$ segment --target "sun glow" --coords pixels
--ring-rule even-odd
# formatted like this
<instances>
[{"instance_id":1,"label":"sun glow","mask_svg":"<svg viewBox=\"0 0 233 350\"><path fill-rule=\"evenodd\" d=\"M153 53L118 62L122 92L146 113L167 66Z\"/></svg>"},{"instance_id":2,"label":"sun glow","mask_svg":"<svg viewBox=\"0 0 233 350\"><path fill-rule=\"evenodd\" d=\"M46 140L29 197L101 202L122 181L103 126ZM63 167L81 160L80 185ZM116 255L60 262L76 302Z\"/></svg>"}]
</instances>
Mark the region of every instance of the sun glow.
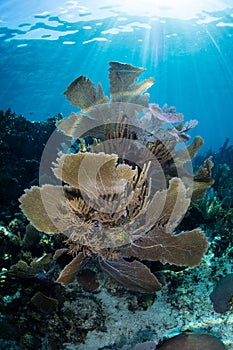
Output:
<instances>
[{"instance_id":1,"label":"sun glow","mask_svg":"<svg viewBox=\"0 0 233 350\"><path fill-rule=\"evenodd\" d=\"M69 22L76 22L80 19L80 15L82 21L101 20L105 18L120 16L124 18L130 16L137 16L163 20L167 18L172 18L186 20L196 18L203 22L203 14L205 18L210 12L222 11L232 7L232 0L100 0L96 1L92 0L55 0L41 0L32 6L30 0L19 1L17 0L0 0L0 21L6 26L15 27L24 23L28 23L33 24L40 20L44 21L49 20L49 27L51 27L51 22L50 17L58 17L62 20Z\"/></svg>"},{"instance_id":2,"label":"sun glow","mask_svg":"<svg viewBox=\"0 0 233 350\"><path fill-rule=\"evenodd\" d=\"M184 19L189 19L195 17L199 14L206 11L219 11L224 9L230 4L232 0L167 0L137 0L139 1L131 0L115 0L109 1L105 0L101 0L97 3L102 6L115 6L116 10L121 10L131 15L151 16L160 17L164 17Z\"/></svg>"}]
</instances>

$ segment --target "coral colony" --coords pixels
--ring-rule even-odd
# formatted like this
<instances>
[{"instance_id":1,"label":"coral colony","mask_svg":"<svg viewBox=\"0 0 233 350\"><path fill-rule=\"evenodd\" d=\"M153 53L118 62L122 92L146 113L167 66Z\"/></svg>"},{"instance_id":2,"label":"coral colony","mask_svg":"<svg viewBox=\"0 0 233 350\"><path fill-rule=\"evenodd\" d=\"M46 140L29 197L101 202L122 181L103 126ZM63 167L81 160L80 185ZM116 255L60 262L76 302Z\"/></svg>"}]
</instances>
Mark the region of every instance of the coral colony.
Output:
<instances>
[{"instance_id":1,"label":"coral colony","mask_svg":"<svg viewBox=\"0 0 233 350\"><path fill-rule=\"evenodd\" d=\"M59 131L72 139L72 145L66 147L68 151L59 151L51 165L53 171L45 182L42 174L41 186L34 186L26 190L20 199L22 211L37 230L50 234L63 234L66 238L67 249L56 252L57 256L68 250L73 255L73 259L63 270L56 281L66 286L71 281L82 266L92 259L96 259L104 271L127 289L143 292L153 292L161 289L161 284L144 262L153 261L191 267L198 265L207 249L207 239L204 233L198 226L189 231L180 232L177 228L190 205L202 199L206 191L213 183L211 176L212 161L209 157L196 173L192 173L191 161L203 144L201 137L196 137L187 147L185 143L190 139L187 132L196 125L197 121L183 122L183 115L176 112L175 108L166 106L162 108L155 104L149 104L149 95L147 91L154 83L153 77L138 83L138 77L143 73L144 69L117 62L110 62L109 74L110 84L110 98L105 96L101 84L96 89L93 83L83 75L70 84L65 93L70 103L81 110L79 114L72 113L70 117L61 120L56 124ZM87 139L93 140L87 145Z\"/></svg>"}]
</instances>

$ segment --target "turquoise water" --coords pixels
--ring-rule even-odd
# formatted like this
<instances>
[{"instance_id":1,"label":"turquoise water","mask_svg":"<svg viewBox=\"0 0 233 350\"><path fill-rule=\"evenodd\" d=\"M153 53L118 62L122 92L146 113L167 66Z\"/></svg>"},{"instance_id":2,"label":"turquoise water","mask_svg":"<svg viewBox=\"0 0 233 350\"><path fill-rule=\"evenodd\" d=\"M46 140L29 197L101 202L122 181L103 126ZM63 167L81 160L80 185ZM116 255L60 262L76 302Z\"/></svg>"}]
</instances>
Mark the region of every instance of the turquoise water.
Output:
<instances>
[{"instance_id":1,"label":"turquoise water","mask_svg":"<svg viewBox=\"0 0 233 350\"><path fill-rule=\"evenodd\" d=\"M206 336L215 336L216 347L210 343L206 350L233 349L232 277L233 169L233 111L233 0L35 0L0 0L0 278L0 349L21 350L129 350L164 349L167 340L179 334L175 348L193 332L197 349L207 341ZM88 76L96 84L101 81L105 95L109 95L109 64L111 60L111 98L119 103L89 108L94 103L98 103L100 94L93 90L87 80L81 77L64 92L73 80L81 76ZM153 83L150 77L155 77L155 84L149 88L150 105L140 93ZM88 115L83 118L68 117L72 111L78 112L77 105ZM196 135L201 135L205 142L201 153L194 157L203 140ZM129 85L138 74L142 89L137 84ZM125 108L126 116L119 117L119 107ZM181 112L190 123L176 124L182 120ZM145 72L139 75L137 67L145 67ZM196 119L200 122L193 130L189 131ZM128 101L142 103L140 109ZM188 161L194 156L193 169ZM162 108L165 103L176 108Z\"/></svg>"},{"instance_id":2,"label":"turquoise water","mask_svg":"<svg viewBox=\"0 0 233 350\"><path fill-rule=\"evenodd\" d=\"M18 114L22 114L31 120L43 120L59 112L66 116L74 109L64 97L63 92L71 81L79 75L87 75L96 83L101 80L106 94L108 90L107 70L108 62L112 60L128 63L146 68L145 77L154 76L157 83L150 89L151 101L163 104L175 105L178 111L183 112L187 119L199 119L197 131L204 137L207 148L221 146L226 137L231 137L230 131L232 127L233 73L232 63L233 59L233 5L231 0L217 1L164 1L162 7L159 1L144 1L135 5L130 1L56 1L0 0L0 83L1 87L0 98L0 108L4 110L10 108Z\"/></svg>"}]
</instances>

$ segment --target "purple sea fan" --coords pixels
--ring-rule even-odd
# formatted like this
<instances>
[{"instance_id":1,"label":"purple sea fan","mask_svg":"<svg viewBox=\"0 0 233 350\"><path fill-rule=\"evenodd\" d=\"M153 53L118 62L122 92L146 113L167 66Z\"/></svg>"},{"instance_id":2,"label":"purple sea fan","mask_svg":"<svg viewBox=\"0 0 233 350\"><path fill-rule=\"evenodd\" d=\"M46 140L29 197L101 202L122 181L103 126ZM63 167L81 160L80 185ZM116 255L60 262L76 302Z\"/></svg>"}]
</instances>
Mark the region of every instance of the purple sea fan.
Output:
<instances>
[{"instance_id":1,"label":"purple sea fan","mask_svg":"<svg viewBox=\"0 0 233 350\"><path fill-rule=\"evenodd\" d=\"M160 108L158 104L152 103L150 104L149 105L149 110L152 114L153 116L158 118L159 120L164 122L167 123L172 123L183 122L184 118L183 114L181 113L176 113L176 110L174 106L169 107L165 104L162 109Z\"/></svg>"}]
</instances>

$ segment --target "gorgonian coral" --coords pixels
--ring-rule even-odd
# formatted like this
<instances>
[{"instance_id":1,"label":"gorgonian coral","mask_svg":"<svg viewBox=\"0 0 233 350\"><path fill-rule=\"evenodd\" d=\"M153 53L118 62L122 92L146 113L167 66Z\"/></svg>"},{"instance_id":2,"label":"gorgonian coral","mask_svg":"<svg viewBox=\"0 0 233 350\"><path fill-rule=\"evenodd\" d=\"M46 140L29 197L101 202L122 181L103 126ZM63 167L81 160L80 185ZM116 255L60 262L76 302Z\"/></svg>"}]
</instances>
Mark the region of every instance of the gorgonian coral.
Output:
<instances>
[{"instance_id":1,"label":"gorgonian coral","mask_svg":"<svg viewBox=\"0 0 233 350\"><path fill-rule=\"evenodd\" d=\"M183 143L189 139L187 132L196 125L196 121L182 123L183 115L176 112L175 108L166 106L162 108L155 104L149 104L149 94L145 92L154 82L153 77L137 84L137 78L145 70L130 65L117 62L110 62L110 100L104 94L100 83L96 89L88 78L81 76L71 83L65 93L70 102L82 110L79 114L72 113L70 117L59 121L57 127L59 131L72 138L73 142L78 139L82 146L77 153L71 154L71 146L66 153L59 152L57 159L52 162L54 178L51 183L44 184L40 187L35 186L30 189L20 198L21 208L30 221L37 229L46 233L63 233L67 238L66 242L75 257L62 271L57 281L66 285L71 281L74 275L93 254L97 256L102 269L126 288L143 292L152 292L162 288L159 282L142 260L150 260L191 267L199 264L202 257L207 248L207 239L200 228L185 232L176 233L176 229L186 212L191 201L199 200L212 183L211 174L212 161L208 159L195 175L192 174L191 161L203 143L201 138L197 137L186 147ZM42 163L51 152L51 143L45 150ZM91 137L93 141L91 146L85 147L86 137Z\"/></svg>"}]
</instances>

